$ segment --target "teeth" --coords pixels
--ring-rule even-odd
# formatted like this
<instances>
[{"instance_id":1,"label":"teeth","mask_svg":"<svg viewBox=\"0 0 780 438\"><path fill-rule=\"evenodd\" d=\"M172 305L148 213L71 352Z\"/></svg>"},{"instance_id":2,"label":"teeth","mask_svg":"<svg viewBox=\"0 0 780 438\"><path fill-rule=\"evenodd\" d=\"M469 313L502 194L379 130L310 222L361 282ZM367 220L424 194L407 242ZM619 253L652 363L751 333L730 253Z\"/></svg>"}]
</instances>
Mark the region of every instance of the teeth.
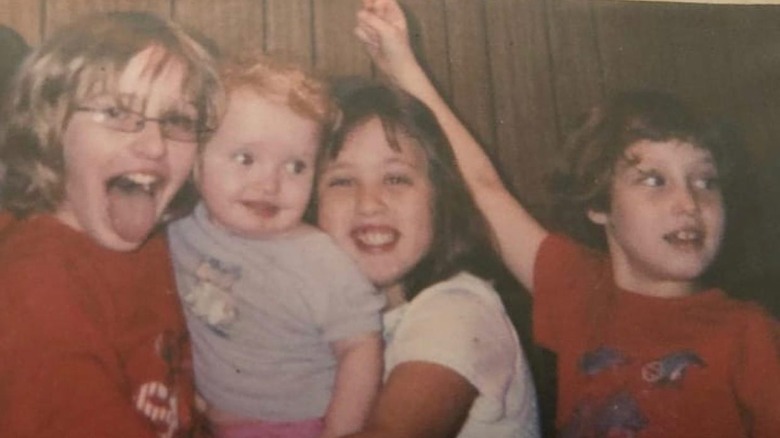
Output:
<instances>
[{"instance_id":1,"label":"teeth","mask_svg":"<svg viewBox=\"0 0 780 438\"><path fill-rule=\"evenodd\" d=\"M157 177L153 175L141 173L132 173L124 176L128 179L139 185L150 186L157 181Z\"/></svg>"},{"instance_id":2,"label":"teeth","mask_svg":"<svg viewBox=\"0 0 780 438\"><path fill-rule=\"evenodd\" d=\"M391 242L394 238L393 233L379 232L366 232L358 235L358 239L364 244L374 246L378 246L386 244Z\"/></svg>"},{"instance_id":3,"label":"teeth","mask_svg":"<svg viewBox=\"0 0 780 438\"><path fill-rule=\"evenodd\" d=\"M137 172L118 176L112 179L109 184L127 192L138 190L151 194L154 190L159 178L151 174Z\"/></svg>"},{"instance_id":4,"label":"teeth","mask_svg":"<svg viewBox=\"0 0 780 438\"><path fill-rule=\"evenodd\" d=\"M678 231L678 232L674 234L674 237L680 240L697 240L699 237L699 233L695 231Z\"/></svg>"},{"instance_id":5,"label":"teeth","mask_svg":"<svg viewBox=\"0 0 780 438\"><path fill-rule=\"evenodd\" d=\"M702 241L703 237L703 233L698 230L681 230L666 234L665 239L671 243L696 243Z\"/></svg>"}]
</instances>

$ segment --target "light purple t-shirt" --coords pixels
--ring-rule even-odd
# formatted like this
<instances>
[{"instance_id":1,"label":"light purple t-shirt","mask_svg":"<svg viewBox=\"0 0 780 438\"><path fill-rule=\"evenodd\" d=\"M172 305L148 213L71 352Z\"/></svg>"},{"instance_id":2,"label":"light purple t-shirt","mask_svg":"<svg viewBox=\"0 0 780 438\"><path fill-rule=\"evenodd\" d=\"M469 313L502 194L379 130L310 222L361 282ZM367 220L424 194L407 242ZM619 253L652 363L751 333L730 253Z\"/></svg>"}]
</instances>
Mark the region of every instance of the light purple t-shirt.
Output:
<instances>
[{"instance_id":1,"label":"light purple t-shirt","mask_svg":"<svg viewBox=\"0 0 780 438\"><path fill-rule=\"evenodd\" d=\"M327 408L333 388L337 363L330 346L331 342L381 330L381 313L385 299L360 272L355 264L336 245L328 235L311 226L290 236L268 239L249 239L229 234L209 221L204 207L201 203L192 215L171 224L168 229L178 288L192 339L197 387L202 396L214 407L243 417L271 421L291 421L322 417Z\"/></svg>"}]
</instances>

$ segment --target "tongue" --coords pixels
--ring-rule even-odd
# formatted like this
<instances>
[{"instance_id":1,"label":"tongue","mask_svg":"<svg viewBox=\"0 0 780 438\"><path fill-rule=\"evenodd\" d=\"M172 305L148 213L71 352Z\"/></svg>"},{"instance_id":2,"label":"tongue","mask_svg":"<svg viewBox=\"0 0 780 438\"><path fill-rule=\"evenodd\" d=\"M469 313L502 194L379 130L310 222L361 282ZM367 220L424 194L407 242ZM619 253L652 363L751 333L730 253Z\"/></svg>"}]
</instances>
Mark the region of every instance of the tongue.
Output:
<instances>
[{"instance_id":1,"label":"tongue","mask_svg":"<svg viewBox=\"0 0 780 438\"><path fill-rule=\"evenodd\" d=\"M139 189L131 190L115 187L109 189L108 198L109 205L108 210L109 217L116 233L124 240L130 242L139 242L147 237L157 220L153 196Z\"/></svg>"}]
</instances>

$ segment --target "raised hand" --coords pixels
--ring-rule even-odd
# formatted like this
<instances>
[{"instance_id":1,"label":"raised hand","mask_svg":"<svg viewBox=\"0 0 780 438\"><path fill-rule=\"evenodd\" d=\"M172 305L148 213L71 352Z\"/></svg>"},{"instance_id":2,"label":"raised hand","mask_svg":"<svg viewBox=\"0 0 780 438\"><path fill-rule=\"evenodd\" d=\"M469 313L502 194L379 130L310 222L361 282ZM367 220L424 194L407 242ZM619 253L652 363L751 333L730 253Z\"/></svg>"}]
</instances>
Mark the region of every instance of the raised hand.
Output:
<instances>
[{"instance_id":1,"label":"raised hand","mask_svg":"<svg viewBox=\"0 0 780 438\"><path fill-rule=\"evenodd\" d=\"M410 45L407 24L403 11L395 0L363 0L363 6L357 13L357 26L353 32L363 44L367 52L378 69L393 81L404 87L404 78L411 71L419 70L419 66Z\"/></svg>"}]
</instances>

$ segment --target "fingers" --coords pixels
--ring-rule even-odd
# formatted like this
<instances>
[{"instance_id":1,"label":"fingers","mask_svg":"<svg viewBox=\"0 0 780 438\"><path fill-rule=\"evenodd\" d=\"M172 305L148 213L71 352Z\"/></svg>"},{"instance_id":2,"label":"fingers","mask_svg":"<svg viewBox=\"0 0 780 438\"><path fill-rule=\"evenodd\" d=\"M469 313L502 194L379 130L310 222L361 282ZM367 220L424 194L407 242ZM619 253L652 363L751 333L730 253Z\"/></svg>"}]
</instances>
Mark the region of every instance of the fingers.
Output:
<instances>
[{"instance_id":1,"label":"fingers","mask_svg":"<svg viewBox=\"0 0 780 438\"><path fill-rule=\"evenodd\" d=\"M354 29L354 35L364 44L371 47L376 49L380 48L380 44L378 36L376 34L372 34L371 30L364 27L359 26Z\"/></svg>"},{"instance_id":2,"label":"fingers","mask_svg":"<svg viewBox=\"0 0 780 438\"><path fill-rule=\"evenodd\" d=\"M355 34L361 41L375 45L379 45L381 42L381 36L376 27L376 20L372 18L372 14L365 11L359 11L357 15L357 26L355 30Z\"/></svg>"},{"instance_id":3,"label":"fingers","mask_svg":"<svg viewBox=\"0 0 780 438\"><path fill-rule=\"evenodd\" d=\"M390 23L381 18L377 15L367 11L360 11L357 16L358 20L358 27L364 28L368 32L376 36L376 38L380 38L385 39L397 32L396 28Z\"/></svg>"},{"instance_id":4,"label":"fingers","mask_svg":"<svg viewBox=\"0 0 780 438\"><path fill-rule=\"evenodd\" d=\"M404 13L399 4L393 0L363 0L363 7L359 12L370 14L399 29L405 31L406 29L406 22Z\"/></svg>"},{"instance_id":5,"label":"fingers","mask_svg":"<svg viewBox=\"0 0 780 438\"><path fill-rule=\"evenodd\" d=\"M374 7L376 14L389 23L391 23L404 29L406 28L406 22L404 12L396 0L374 0Z\"/></svg>"}]
</instances>

